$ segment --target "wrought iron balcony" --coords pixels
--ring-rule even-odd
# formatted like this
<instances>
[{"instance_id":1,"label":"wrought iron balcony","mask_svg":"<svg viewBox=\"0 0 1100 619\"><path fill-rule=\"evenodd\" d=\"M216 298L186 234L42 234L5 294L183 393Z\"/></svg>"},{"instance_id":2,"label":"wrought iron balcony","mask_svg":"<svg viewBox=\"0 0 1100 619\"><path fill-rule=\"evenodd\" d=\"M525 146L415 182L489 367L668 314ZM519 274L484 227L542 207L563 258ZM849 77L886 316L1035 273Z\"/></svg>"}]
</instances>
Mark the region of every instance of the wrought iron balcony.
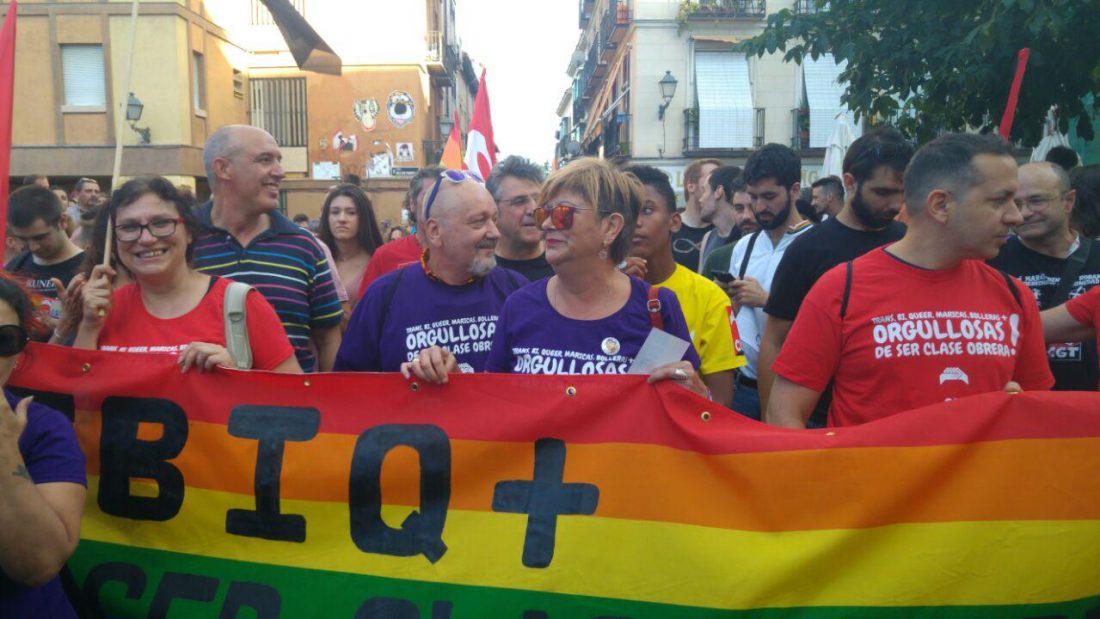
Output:
<instances>
[{"instance_id":1,"label":"wrought iron balcony","mask_svg":"<svg viewBox=\"0 0 1100 619\"><path fill-rule=\"evenodd\" d=\"M765 144L765 108L753 108L753 131L752 146L715 146L700 147L699 109L695 108L684 109L684 134L683 155L689 157L712 156L734 156L746 153L753 148L759 148Z\"/></svg>"},{"instance_id":2,"label":"wrought iron balcony","mask_svg":"<svg viewBox=\"0 0 1100 619\"><path fill-rule=\"evenodd\" d=\"M631 157L631 114L625 113L612 113L604 122L602 133L604 158L609 158L615 156Z\"/></svg>"},{"instance_id":3,"label":"wrought iron balcony","mask_svg":"<svg viewBox=\"0 0 1100 619\"><path fill-rule=\"evenodd\" d=\"M817 0L796 0L794 7L794 13L799 14L809 14L816 13L828 10L828 2L824 3L819 8Z\"/></svg>"},{"instance_id":4,"label":"wrought iron balcony","mask_svg":"<svg viewBox=\"0 0 1100 619\"><path fill-rule=\"evenodd\" d=\"M686 18L690 20L709 19L763 19L767 14L766 0L696 0L685 7L687 11Z\"/></svg>"},{"instance_id":5,"label":"wrought iron balcony","mask_svg":"<svg viewBox=\"0 0 1100 619\"><path fill-rule=\"evenodd\" d=\"M579 28L582 30L586 28L591 18L593 6L595 4L595 0L579 0Z\"/></svg>"},{"instance_id":6,"label":"wrought iron balcony","mask_svg":"<svg viewBox=\"0 0 1100 619\"><path fill-rule=\"evenodd\" d=\"M457 46L449 44L445 33L441 31L431 31L426 35L427 45L426 62L428 70L433 79L443 86L453 86L455 73L458 66L458 57Z\"/></svg>"}]
</instances>

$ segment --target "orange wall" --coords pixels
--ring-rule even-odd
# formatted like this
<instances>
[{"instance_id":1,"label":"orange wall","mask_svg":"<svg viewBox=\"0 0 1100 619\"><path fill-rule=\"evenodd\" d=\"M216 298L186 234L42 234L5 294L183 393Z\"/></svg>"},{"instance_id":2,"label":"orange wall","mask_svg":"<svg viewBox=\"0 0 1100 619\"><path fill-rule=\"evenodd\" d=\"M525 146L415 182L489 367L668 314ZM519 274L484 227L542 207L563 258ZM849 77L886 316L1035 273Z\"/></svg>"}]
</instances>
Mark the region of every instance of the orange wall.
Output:
<instances>
[{"instance_id":1,"label":"orange wall","mask_svg":"<svg viewBox=\"0 0 1100 619\"><path fill-rule=\"evenodd\" d=\"M434 111L427 95L427 79L417 66L395 66L391 67L344 67L343 75L338 77L313 73L252 71L251 78L305 75L307 82L307 117L309 138L308 155L309 164L324 161L339 161L342 174L352 173L367 178L364 170L371 155L386 152L387 144L396 157L399 143L412 143L413 161L395 161L394 165L400 167L424 167L423 140L431 137L431 132L436 125ZM413 118L406 126L399 128L390 120L387 110L387 102L391 94L398 91L406 93L412 98L414 106ZM355 101L374 98L377 102L379 111L371 132L355 117L353 110ZM341 131L346 139L355 136L358 146L354 152L340 151L333 148L333 137Z\"/></svg>"}]
</instances>

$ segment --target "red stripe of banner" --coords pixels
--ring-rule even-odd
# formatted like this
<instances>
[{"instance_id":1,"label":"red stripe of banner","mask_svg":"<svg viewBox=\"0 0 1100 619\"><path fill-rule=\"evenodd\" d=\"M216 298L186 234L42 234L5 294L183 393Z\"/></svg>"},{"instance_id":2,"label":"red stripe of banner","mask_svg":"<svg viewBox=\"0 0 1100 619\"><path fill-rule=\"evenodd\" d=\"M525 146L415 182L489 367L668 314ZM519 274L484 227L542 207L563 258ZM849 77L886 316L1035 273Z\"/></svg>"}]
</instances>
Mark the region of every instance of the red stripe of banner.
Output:
<instances>
[{"instance_id":1,"label":"red stripe of banner","mask_svg":"<svg viewBox=\"0 0 1100 619\"><path fill-rule=\"evenodd\" d=\"M632 443L661 445L708 454L767 452L847 447L922 446L1011 439L1074 438L1100 436L1100 394L1063 392L1010 395L995 393L948 402L857 427L814 431L785 430L753 422L671 384L650 386L640 376L521 376L499 375L455 376L447 386L420 385L416 390L397 374L332 374L291 376L252 371L247 382L235 380L235 371L219 370L200 381L194 373L182 375L171 356L83 351L33 344L13 381L28 388L51 391L67 386L70 392L120 393L170 399L179 404L193 421L226 424L231 406L208 408L209 398L200 397L197 388L233 395L233 402L260 405L310 407L321 410L321 433L359 434L373 411L401 411L399 423L434 424L454 439L530 442L549 435L573 443ZM1054 405L1060 409L1059 422L1036 426L1035 411ZM345 411L347 393L359 393L362 415L330 414ZM78 409L97 410L102 403L83 396L75 402ZM550 420L540 413L545 405L558 411Z\"/></svg>"}]
</instances>

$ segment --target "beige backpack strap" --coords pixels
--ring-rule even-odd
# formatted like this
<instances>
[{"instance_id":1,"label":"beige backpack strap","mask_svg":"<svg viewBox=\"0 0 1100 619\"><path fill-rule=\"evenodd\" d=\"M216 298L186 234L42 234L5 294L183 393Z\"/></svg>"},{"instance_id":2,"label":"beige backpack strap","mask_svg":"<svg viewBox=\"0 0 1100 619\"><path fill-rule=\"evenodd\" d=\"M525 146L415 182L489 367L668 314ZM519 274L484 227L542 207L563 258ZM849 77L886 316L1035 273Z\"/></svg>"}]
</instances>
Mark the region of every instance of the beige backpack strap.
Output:
<instances>
[{"instance_id":1,"label":"beige backpack strap","mask_svg":"<svg viewBox=\"0 0 1100 619\"><path fill-rule=\"evenodd\" d=\"M244 283L231 281L225 291L223 306L226 347L234 362L234 367L243 370L251 369L253 361L247 326L246 298L252 287Z\"/></svg>"}]
</instances>

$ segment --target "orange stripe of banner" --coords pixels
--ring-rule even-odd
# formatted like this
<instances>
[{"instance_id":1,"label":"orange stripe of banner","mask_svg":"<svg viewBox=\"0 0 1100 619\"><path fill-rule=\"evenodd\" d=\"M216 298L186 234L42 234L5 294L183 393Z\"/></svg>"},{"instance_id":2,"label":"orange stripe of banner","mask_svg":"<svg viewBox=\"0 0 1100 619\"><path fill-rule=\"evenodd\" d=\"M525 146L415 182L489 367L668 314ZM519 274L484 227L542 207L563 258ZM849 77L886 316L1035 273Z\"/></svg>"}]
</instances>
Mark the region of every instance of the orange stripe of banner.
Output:
<instances>
[{"instance_id":1,"label":"orange stripe of banner","mask_svg":"<svg viewBox=\"0 0 1100 619\"><path fill-rule=\"evenodd\" d=\"M662 447L631 444L569 445L564 481L593 483L600 487L599 516L622 519L664 521L743 530L794 530L859 528L897 523L990 520L1055 520L1100 519L1100 476L1081 469L1072 497L1062 494L1066 472L1080 469L1100 450L1100 439L1049 439L990 442L976 445L843 449L709 456ZM496 481L532 478L533 444L453 440L452 447L452 509L489 511ZM322 434L307 442L286 442L280 494L285 499L346 502L355 436ZM226 466L229 462L255 463L257 442L229 437L224 425L192 422L186 448L173 463L182 470L188 486L252 495L254 466ZM410 447L391 450L383 467L382 489L387 505L416 505L419 500L419 473L416 454ZM85 438L98 435L98 415L77 413L90 474L98 474L98 446ZM315 472L328 471L323 483ZM913 496L927 497L915 503Z\"/></svg>"}]
</instances>

